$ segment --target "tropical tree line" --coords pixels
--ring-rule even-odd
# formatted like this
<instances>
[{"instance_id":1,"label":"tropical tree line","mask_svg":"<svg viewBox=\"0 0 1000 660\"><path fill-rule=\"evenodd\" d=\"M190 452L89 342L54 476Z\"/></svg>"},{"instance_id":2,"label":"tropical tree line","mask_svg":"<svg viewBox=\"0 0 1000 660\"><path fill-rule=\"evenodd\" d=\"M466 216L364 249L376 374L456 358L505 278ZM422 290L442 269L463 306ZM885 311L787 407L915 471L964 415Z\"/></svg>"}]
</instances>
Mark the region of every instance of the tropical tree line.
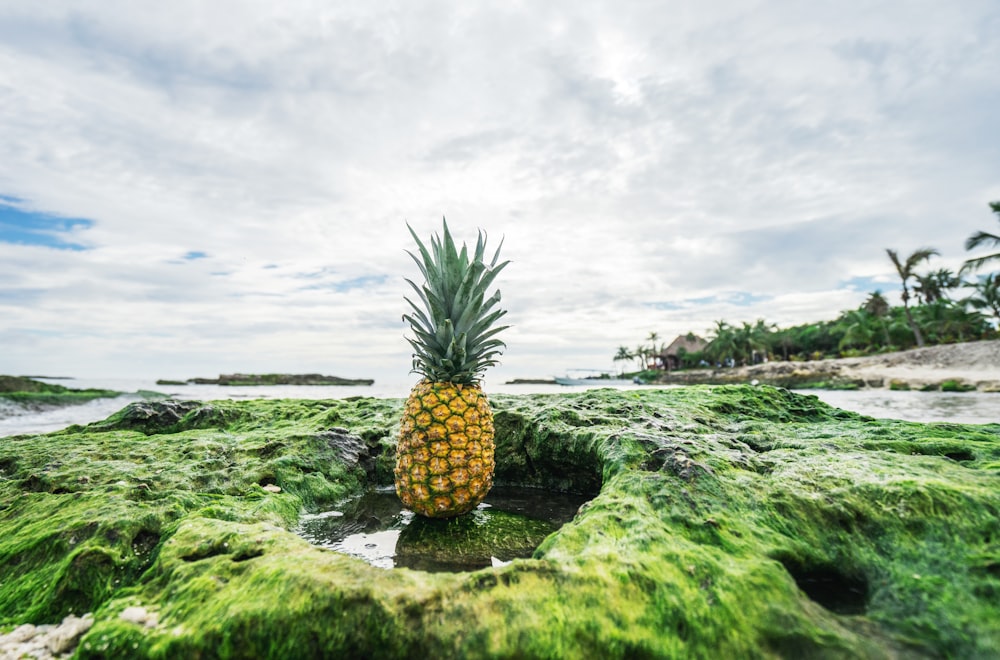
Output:
<instances>
[{"instance_id":1,"label":"tropical tree line","mask_svg":"<svg viewBox=\"0 0 1000 660\"><path fill-rule=\"evenodd\" d=\"M745 365L773 359L796 360L844 357L901 350L928 345L997 338L1000 324L1000 272L977 274L981 269L994 264L1000 266L1000 251L967 259L957 273L945 268L919 272L939 252L932 248L921 248L904 257L891 248L885 250L901 281L901 305L895 306L877 289L856 309L844 311L833 320L781 329L763 319L735 325L720 319L709 332L707 346L701 351L686 353L681 349L679 357L682 368L710 365ZM657 344L660 335L652 331L645 342L632 349L621 345L614 358L615 362L635 360L640 371L651 367L654 356L661 355L667 346ZM986 246L1000 249L1000 235L978 230L965 241L966 251ZM988 205L1000 222L1000 201Z\"/></svg>"},{"instance_id":2,"label":"tropical tree line","mask_svg":"<svg viewBox=\"0 0 1000 660\"><path fill-rule=\"evenodd\" d=\"M648 344L639 344L633 349L623 345L619 347L613 359L614 362L626 362L634 360L637 361L638 371L642 371L648 369L653 360L654 356L660 355L666 348L666 344L657 345L657 341L661 338L657 332L650 332L647 338ZM626 371L623 367L621 371Z\"/></svg>"}]
</instances>

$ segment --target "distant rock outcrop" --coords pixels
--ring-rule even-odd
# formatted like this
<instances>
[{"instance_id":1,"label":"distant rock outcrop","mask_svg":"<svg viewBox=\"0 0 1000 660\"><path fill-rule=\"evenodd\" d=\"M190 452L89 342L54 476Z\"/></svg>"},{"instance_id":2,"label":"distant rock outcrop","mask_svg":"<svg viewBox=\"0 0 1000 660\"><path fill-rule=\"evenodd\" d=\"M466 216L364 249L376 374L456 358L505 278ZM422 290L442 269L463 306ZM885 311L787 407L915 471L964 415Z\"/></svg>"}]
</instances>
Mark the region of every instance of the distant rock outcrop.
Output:
<instances>
[{"instance_id":1,"label":"distant rock outcrop","mask_svg":"<svg viewBox=\"0 0 1000 660\"><path fill-rule=\"evenodd\" d=\"M374 383L374 379L352 379L316 374L223 374L216 378L193 378L183 381L161 379L157 381L157 385L204 384L230 386L262 386L285 385L312 386L369 386Z\"/></svg>"},{"instance_id":2,"label":"distant rock outcrop","mask_svg":"<svg viewBox=\"0 0 1000 660\"><path fill-rule=\"evenodd\" d=\"M0 375L0 418L8 416L13 408L17 408L18 412L47 410L64 406L81 404L99 398L115 398L123 393L116 391L92 388L82 389L72 389L59 385L47 383L28 377Z\"/></svg>"}]
</instances>

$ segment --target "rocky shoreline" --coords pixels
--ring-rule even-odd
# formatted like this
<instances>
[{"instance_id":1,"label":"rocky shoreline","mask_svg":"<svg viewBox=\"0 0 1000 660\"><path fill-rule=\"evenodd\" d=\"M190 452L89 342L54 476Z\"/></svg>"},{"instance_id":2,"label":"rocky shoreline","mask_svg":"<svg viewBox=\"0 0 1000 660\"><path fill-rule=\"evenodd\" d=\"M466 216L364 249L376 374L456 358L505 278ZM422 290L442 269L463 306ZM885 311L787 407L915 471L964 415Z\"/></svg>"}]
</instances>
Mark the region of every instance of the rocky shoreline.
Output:
<instances>
[{"instance_id":1,"label":"rocky shoreline","mask_svg":"<svg viewBox=\"0 0 1000 660\"><path fill-rule=\"evenodd\" d=\"M35 660L48 660L70 656L76 647L80 638L94 623L93 615L89 612L81 617L68 615L58 624L49 624L35 625L28 623L19 626L6 635L0 635L0 660L27 658Z\"/></svg>"},{"instance_id":2,"label":"rocky shoreline","mask_svg":"<svg viewBox=\"0 0 1000 660\"><path fill-rule=\"evenodd\" d=\"M58 385L45 383L30 377L0 375L0 418L28 412L41 412L71 405L78 405L95 399L119 397L123 392L101 389L73 389Z\"/></svg>"},{"instance_id":3,"label":"rocky shoreline","mask_svg":"<svg viewBox=\"0 0 1000 660\"><path fill-rule=\"evenodd\" d=\"M106 420L45 435L17 435L0 444L0 644L40 643L49 626L75 613L91 612L93 624L72 641L74 657L459 657L995 657L1000 651L1000 558L995 543L1000 496L1000 425L915 424L860 416L782 388L741 386L699 386L621 391L606 389L544 395L491 396L495 414L498 484L583 494L589 501L527 558L460 574L384 569L313 545L293 532L304 512L326 512L374 487L390 487L402 399L135 402Z\"/></svg>"},{"instance_id":4,"label":"rocky shoreline","mask_svg":"<svg viewBox=\"0 0 1000 660\"><path fill-rule=\"evenodd\" d=\"M869 356L812 361L775 361L743 367L687 370L663 374L656 382L664 384L735 384L758 383L791 388L818 388L841 389L879 388L905 390L935 390L1000 392L1000 339L934 346L900 352Z\"/></svg>"}]
</instances>

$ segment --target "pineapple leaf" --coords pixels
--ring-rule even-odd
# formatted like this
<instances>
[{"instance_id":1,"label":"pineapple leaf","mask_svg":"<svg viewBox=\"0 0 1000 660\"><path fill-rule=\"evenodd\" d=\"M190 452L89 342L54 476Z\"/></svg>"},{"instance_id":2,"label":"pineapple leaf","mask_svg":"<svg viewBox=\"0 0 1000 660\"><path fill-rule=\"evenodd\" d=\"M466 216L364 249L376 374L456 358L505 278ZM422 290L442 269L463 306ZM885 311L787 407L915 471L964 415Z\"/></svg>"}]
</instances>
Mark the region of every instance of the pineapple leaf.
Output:
<instances>
[{"instance_id":1,"label":"pineapple leaf","mask_svg":"<svg viewBox=\"0 0 1000 660\"><path fill-rule=\"evenodd\" d=\"M487 291L501 270L508 265L509 260L498 264L500 249L496 250L490 263L485 262L487 234L480 231L473 251L463 243L459 249L444 219L441 234L432 235L429 246L422 242L411 227L407 226L417 245L418 253L408 252L425 278L423 287L410 280L405 280L417 294L417 299L403 297L412 311L402 315L413 331L413 337L407 339L413 349L413 371L431 380L464 383L475 382L487 367L495 365L505 344L494 337L509 326L494 327L497 320L506 314L506 310L499 309L500 294L497 290L487 298Z\"/></svg>"},{"instance_id":2,"label":"pineapple leaf","mask_svg":"<svg viewBox=\"0 0 1000 660\"><path fill-rule=\"evenodd\" d=\"M494 268L500 253L500 249L502 248L504 240L502 237L499 244L491 262L489 267ZM497 268L502 268L506 263L505 263Z\"/></svg>"},{"instance_id":3,"label":"pineapple leaf","mask_svg":"<svg viewBox=\"0 0 1000 660\"><path fill-rule=\"evenodd\" d=\"M424 263L422 263L414 257L426 277L427 273L424 269L424 266L431 266L434 262L429 252L411 227L407 223L407 227L415 241L421 254Z\"/></svg>"}]
</instances>

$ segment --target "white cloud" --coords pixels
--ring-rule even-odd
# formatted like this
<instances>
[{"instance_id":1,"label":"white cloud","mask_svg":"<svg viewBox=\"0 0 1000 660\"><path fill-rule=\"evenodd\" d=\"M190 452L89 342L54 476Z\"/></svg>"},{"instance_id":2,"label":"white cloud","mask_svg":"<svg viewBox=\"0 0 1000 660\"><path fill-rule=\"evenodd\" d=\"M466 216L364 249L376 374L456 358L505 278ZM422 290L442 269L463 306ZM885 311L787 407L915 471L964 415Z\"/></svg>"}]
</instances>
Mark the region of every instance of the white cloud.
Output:
<instances>
[{"instance_id":1,"label":"white cloud","mask_svg":"<svg viewBox=\"0 0 1000 660\"><path fill-rule=\"evenodd\" d=\"M609 366L616 346L640 342L649 333L705 332L716 319L796 323L829 318L866 297L852 282L894 281L884 248L938 247L942 266L958 267L965 236L994 222L985 202L1000 198L997 103L1000 99L1000 9L987 0L946 3L669 3L323 3L181 2L158 8L121 2L26 3L0 9L0 194L22 200L31 210L93 220L72 239L92 249L80 252L0 243L2 372L185 376L230 370L321 371L347 376L404 377L410 365L402 321L405 276L415 277L405 221L426 236L446 214L455 233L471 241L481 226L513 262L499 281L512 325L500 376L545 375L576 366Z\"/></svg>"}]
</instances>

